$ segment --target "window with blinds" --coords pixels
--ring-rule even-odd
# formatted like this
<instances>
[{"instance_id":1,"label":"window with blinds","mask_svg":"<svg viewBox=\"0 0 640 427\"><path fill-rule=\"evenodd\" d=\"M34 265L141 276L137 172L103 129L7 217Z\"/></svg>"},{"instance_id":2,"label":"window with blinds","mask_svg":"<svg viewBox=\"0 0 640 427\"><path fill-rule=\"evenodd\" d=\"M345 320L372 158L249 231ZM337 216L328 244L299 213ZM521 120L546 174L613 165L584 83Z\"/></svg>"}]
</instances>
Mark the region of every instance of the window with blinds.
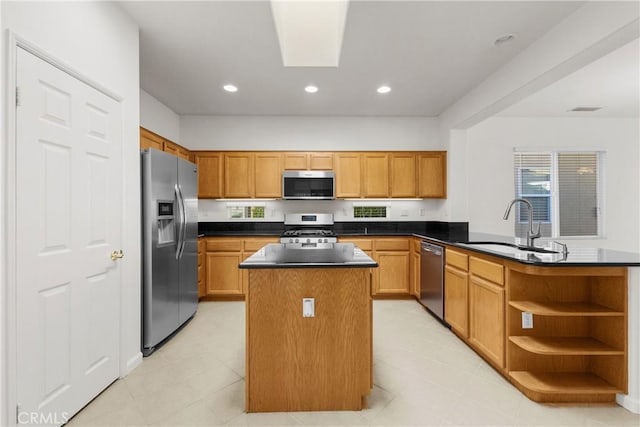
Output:
<instances>
[{"instance_id":1,"label":"window with blinds","mask_svg":"<svg viewBox=\"0 0 640 427\"><path fill-rule=\"evenodd\" d=\"M600 172L604 153L597 151L569 151L523 152L515 151L514 156L515 197L529 200L533 207L533 221L541 223L542 237L563 237L586 236L593 237L601 235L601 214L600 203L601 195ZM528 229L528 211L522 204L516 204L515 234L519 236L525 236Z\"/></svg>"}]
</instances>

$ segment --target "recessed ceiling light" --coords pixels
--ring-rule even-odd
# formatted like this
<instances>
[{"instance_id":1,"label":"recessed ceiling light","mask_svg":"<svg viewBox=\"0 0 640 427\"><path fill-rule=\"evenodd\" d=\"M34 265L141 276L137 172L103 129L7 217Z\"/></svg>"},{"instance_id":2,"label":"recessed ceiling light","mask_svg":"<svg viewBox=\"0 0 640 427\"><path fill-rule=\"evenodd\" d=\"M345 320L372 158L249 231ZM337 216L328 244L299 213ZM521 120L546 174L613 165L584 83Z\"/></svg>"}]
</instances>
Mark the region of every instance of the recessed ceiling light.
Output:
<instances>
[{"instance_id":1,"label":"recessed ceiling light","mask_svg":"<svg viewBox=\"0 0 640 427\"><path fill-rule=\"evenodd\" d=\"M384 85L377 88L377 92L383 94L389 93L391 90L392 89L388 86Z\"/></svg>"},{"instance_id":2,"label":"recessed ceiling light","mask_svg":"<svg viewBox=\"0 0 640 427\"><path fill-rule=\"evenodd\" d=\"M495 45L493 46L500 46L508 43L512 41L516 38L516 34L506 34L501 36L494 40L493 44Z\"/></svg>"},{"instance_id":3,"label":"recessed ceiling light","mask_svg":"<svg viewBox=\"0 0 640 427\"><path fill-rule=\"evenodd\" d=\"M238 90L238 89L235 85L229 84L227 84L223 86L223 89L228 92L237 92Z\"/></svg>"},{"instance_id":4,"label":"recessed ceiling light","mask_svg":"<svg viewBox=\"0 0 640 427\"><path fill-rule=\"evenodd\" d=\"M304 88L304 90L308 93L314 93L318 92L318 87L311 85L309 85Z\"/></svg>"}]
</instances>

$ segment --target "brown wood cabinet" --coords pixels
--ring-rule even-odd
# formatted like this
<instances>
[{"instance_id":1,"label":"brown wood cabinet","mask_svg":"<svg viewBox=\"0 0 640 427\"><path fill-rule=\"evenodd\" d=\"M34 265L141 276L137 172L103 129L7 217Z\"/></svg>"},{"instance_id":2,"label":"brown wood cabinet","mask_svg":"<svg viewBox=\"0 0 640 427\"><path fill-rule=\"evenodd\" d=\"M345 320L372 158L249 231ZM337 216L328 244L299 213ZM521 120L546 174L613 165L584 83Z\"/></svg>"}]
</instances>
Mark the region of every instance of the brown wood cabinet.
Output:
<instances>
[{"instance_id":1,"label":"brown wood cabinet","mask_svg":"<svg viewBox=\"0 0 640 427\"><path fill-rule=\"evenodd\" d=\"M390 197L394 198L398 197L403 198L413 198L417 196L416 153L410 152L399 152L397 153L392 153L390 157Z\"/></svg>"},{"instance_id":2,"label":"brown wood cabinet","mask_svg":"<svg viewBox=\"0 0 640 427\"><path fill-rule=\"evenodd\" d=\"M252 153L238 152L223 152L223 158L224 166L223 196L226 198L249 198L253 197L254 191L254 156Z\"/></svg>"},{"instance_id":3,"label":"brown wood cabinet","mask_svg":"<svg viewBox=\"0 0 640 427\"><path fill-rule=\"evenodd\" d=\"M354 152L344 152L335 154L334 162L336 178L336 198L356 198L361 197L362 192L361 177L361 154Z\"/></svg>"},{"instance_id":4,"label":"brown wood cabinet","mask_svg":"<svg viewBox=\"0 0 640 427\"><path fill-rule=\"evenodd\" d=\"M469 342L489 360L493 362L498 368L504 368L505 337L504 310L505 292L502 286L476 276L472 273L469 278Z\"/></svg>"},{"instance_id":5,"label":"brown wood cabinet","mask_svg":"<svg viewBox=\"0 0 640 427\"><path fill-rule=\"evenodd\" d=\"M362 197L376 198L375 197L385 198L389 197L389 153L370 152L362 154L362 167L363 171L362 180Z\"/></svg>"},{"instance_id":6,"label":"brown wood cabinet","mask_svg":"<svg viewBox=\"0 0 640 427\"><path fill-rule=\"evenodd\" d=\"M421 295L420 271L421 267L421 239L417 238L412 238L411 240L410 279L411 295L419 299Z\"/></svg>"},{"instance_id":7,"label":"brown wood cabinet","mask_svg":"<svg viewBox=\"0 0 640 427\"><path fill-rule=\"evenodd\" d=\"M277 152L259 152L254 154L254 196L258 198L280 198L282 195L282 183L283 157L281 153Z\"/></svg>"},{"instance_id":8,"label":"brown wood cabinet","mask_svg":"<svg viewBox=\"0 0 640 427\"><path fill-rule=\"evenodd\" d=\"M206 295L206 289L205 285L206 281L205 272L205 256L206 250L205 239L201 237L198 240L198 297L200 298Z\"/></svg>"},{"instance_id":9,"label":"brown wood cabinet","mask_svg":"<svg viewBox=\"0 0 640 427\"><path fill-rule=\"evenodd\" d=\"M184 147L169 140L159 135L144 128L140 127L140 149L143 150L147 148L152 148L163 151L186 160L190 160L191 152Z\"/></svg>"},{"instance_id":10,"label":"brown wood cabinet","mask_svg":"<svg viewBox=\"0 0 640 427\"><path fill-rule=\"evenodd\" d=\"M374 269L373 278L373 285L374 295L409 295L411 290L410 281L410 238L405 237L403 238L378 238L373 241L374 245L373 258L379 265L378 269Z\"/></svg>"},{"instance_id":11,"label":"brown wood cabinet","mask_svg":"<svg viewBox=\"0 0 640 427\"><path fill-rule=\"evenodd\" d=\"M222 186L223 180L223 153L206 151L207 152L195 152L194 155L195 162L198 168L198 198L223 198Z\"/></svg>"},{"instance_id":12,"label":"brown wood cabinet","mask_svg":"<svg viewBox=\"0 0 640 427\"><path fill-rule=\"evenodd\" d=\"M333 152L284 152L284 170L333 170L333 159L334 155Z\"/></svg>"},{"instance_id":13,"label":"brown wood cabinet","mask_svg":"<svg viewBox=\"0 0 640 427\"><path fill-rule=\"evenodd\" d=\"M447 193L446 191L447 159L445 150L438 152L422 152L417 155L418 175L418 197L427 198L446 198Z\"/></svg>"},{"instance_id":14,"label":"brown wood cabinet","mask_svg":"<svg viewBox=\"0 0 640 427\"><path fill-rule=\"evenodd\" d=\"M465 339L469 337L468 318L469 307L468 302L468 256L464 253L447 248L445 257L446 263L444 274L445 288L445 307L444 311L445 315L445 320L452 328L456 333Z\"/></svg>"},{"instance_id":15,"label":"brown wood cabinet","mask_svg":"<svg viewBox=\"0 0 640 427\"><path fill-rule=\"evenodd\" d=\"M200 239L199 250L204 251L198 254L203 257L204 263L203 273L204 277L204 296L215 299L243 299L246 293L248 276L247 271L239 269L239 264L262 247L268 243L274 243L278 242L278 237L253 237L249 238L233 237L206 237Z\"/></svg>"}]
</instances>

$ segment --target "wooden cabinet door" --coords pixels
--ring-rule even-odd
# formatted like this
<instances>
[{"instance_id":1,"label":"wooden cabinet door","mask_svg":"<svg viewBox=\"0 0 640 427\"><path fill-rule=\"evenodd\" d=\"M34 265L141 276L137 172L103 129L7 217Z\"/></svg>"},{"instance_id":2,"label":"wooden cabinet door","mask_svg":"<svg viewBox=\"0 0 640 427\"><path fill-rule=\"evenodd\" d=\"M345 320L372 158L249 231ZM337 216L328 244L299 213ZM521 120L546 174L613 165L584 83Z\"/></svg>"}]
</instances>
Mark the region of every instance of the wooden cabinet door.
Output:
<instances>
[{"instance_id":1,"label":"wooden cabinet door","mask_svg":"<svg viewBox=\"0 0 640 427\"><path fill-rule=\"evenodd\" d=\"M416 153L392 153L390 160L390 197L404 197L411 198L416 197L417 193Z\"/></svg>"},{"instance_id":2,"label":"wooden cabinet door","mask_svg":"<svg viewBox=\"0 0 640 427\"><path fill-rule=\"evenodd\" d=\"M164 152L168 153L177 157L179 154L179 146L176 144L165 140L164 143L163 148Z\"/></svg>"},{"instance_id":3,"label":"wooden cabinet door","mask_svg":"<svg viewBox=\"0 0 640 427\"><path fill-rule=\"evenodd\" d=\"M158 150L163 151L163 139L159 136L141 127L140 130L140 149L143 150L147 148L153 148Z\"/></svg>"},{"instance_id":4,"label":"wooden cabinet door","mask_svg":"<svg viewBox=\"0 0 640 427\"><path fill-rule=\"evenodd\" d=\"M304 152L285 152L284 155L284 160L283 162L285 170L307 170L308 166L308 154Z\"/></svg>"},{"instance_id":5,"label":"wooden cabinet door","mask_svg":"<svg viewBox=\"0 0 640 427\"><path fill-rule=\"evenodd\" d=\"M336 153L335 156L336 190L336 198L356 198L361 197L361 157L360 153L346 153Z\"/></svg>"},{"instance_id":6,"label":"wooden cabinet door","mask_svg":"<svg viewBox=\"0 0 640 427\"><path fill-rule=\"evenodd\" d=\"M282 195L282 154L277 152L261 152L254 155L255 170L254 195L258 198L280 198Z\"/></svg>"},{"instance_id":7,"label":"wooden cabinet door","mask_svg":"<svg viewBox=\"0 0 640 427\"><path fill-rule=\"evenodd\" d=\"M375 271L374 276L374 292L378 295L387 295L400 294L405 295L409 294L410 288L410 259L409 252L399 251L376 251L373 258L378 262L379 266Z\"/></svg>"},{"instance_id":8,"label":"wooden cabinet door","mask_svg":"<svg viewBox=\"0 0 640 427\"><path fill-rule=\"evenodd\" d=\"M199 238L198 241L198 298L202 297L206 295L206 289L205 282L206 284L205 269L205 259L206 255L205 250L205 243L204 238Z\"/></svg>"},{"instance_id":9,"label":"wooden cabinet door","mask_svg":"<svg viewBox=\"0 0 640 427\"><path fill-rule=\"evenodd\" d=\"M206 279L206 292L207 296L225 296L244 295L243 286L242 273L238 266L242 260L242 253L218 252L207 252L205 261Z\"/></svg>"},{"instance_id":10,"label":"wooden cabinet door","mask_svg":"<svg viewBox=\"0 0 640 427\"><path fill-rule=\"evenodd\" d=\"M468 273L453 267L447 265L444 272L445 290L444 310L445 316L445 321L456 331L464 337L468 339L468 313L469 309L468 300Z\"/></svg>"},{"instance_id":11,"label":"wooden cabinet door","mask_svg":"<svg viewBox=\"0 0 640 427\"><path fill-rule=\"evenodd\" d=\"M471 274L469 281L469 342L488 359L492 361L500 368L504 368L505 336L504 311L504 288L493 283Z\"/></svg>"},{"instance_id":12,"label":"wooden cabinet door","mask_svg":"<svg viewBox=\"0 0 640 427\"><path fill-rule=\"evenodd\" d=\"M195 160L198 170L198 198L222 198L223 196L222 190L223 168L222 154L217 152L197 152L195 155Z\"/></svg>"},{"instance_id":13,"label":"wooden cabinet door","mask_svg":"<svg viewBox=\"0 0 640 427\"><path fill-rule=\"evenodd\" d=\"M420 272L421 264L420 260L421 254L413 252L411 255L411 279L412 295L416 297L416 298L420 298L421 289L420 286Z\"/></svg>"},{"instance_id":14,"label":"wooden cabinet door","mask_svg":"<svg viewBox=\"0 0 640 427\"><path fill-rule=\"evenodd\" d=\"M362 193L363 197L389 197L389 153L366 153L362 155L363 175Z\"/></svg>"},{"instance_id":15,"label":"wooden cabinet door","mask_svg":"<svg viewBox=\"0 0 640 427\"><path fill-rule=\"evenodd\" d=\"M329 152L312 152L308 154L308 168L311 170L333 170L333 153Z\"/></svg>"},{"instance_id":16,"label":"wooden cabinet door","mask_svg":"<svg viewBox=\"0 0 640 427\"><path fill-rule=\"evenodd\" d=\"M223 196L229 198L248 198L253 197L254 191L254 155L251 153L245 153L239 152L233 153L223 153L224 163L224 187Z\"/></svg>"},{"instance_id":17,"label":"wooden cabinet door","mask_svg":"<svg viewBox=\"0 0 640 427\"><path fill-rule=\"evenodd\" d=\"M446 198L446 152L426 152L418 154L418 197L433 198Z\"/></svg>"}]
</instances>

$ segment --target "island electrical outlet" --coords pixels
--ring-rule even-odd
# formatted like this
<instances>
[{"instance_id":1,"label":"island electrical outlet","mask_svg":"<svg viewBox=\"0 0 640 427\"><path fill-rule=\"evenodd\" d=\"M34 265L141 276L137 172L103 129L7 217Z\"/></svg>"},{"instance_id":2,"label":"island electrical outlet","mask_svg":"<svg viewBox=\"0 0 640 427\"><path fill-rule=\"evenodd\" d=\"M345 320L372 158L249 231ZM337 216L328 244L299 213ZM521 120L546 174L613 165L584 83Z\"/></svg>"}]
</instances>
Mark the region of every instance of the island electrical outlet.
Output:
<instances>
[{"instance_id":1,"label":"island electrical outlet","mask_svg":"<svg viewBox=\"0 0 640 427\"><path fill-rule=\"evenodd\" d=\"M303 298L302 303L303 313L303 317L315 317L315 299L313 298Z\"/></svg>"}]
</instances>

